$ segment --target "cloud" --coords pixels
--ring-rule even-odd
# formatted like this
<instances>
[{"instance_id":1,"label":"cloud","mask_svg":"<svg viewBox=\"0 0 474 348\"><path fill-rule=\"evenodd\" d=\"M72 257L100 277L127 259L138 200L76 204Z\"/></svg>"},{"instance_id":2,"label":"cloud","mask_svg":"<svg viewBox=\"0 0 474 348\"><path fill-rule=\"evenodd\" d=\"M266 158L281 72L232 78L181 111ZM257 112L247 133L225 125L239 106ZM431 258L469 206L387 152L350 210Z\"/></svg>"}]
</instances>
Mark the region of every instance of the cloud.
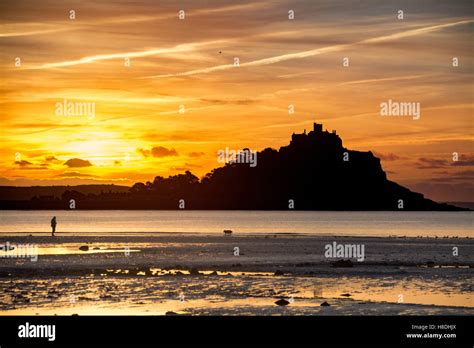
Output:
<instances>
[{"instance_id":1,"label":"cloud","mask_svg":"<svg viewBox=\"0 0 474 348\"><path fill-rule=\"evenodd\" d=\"M14 37L36 35L48 34L73 30L73 26L60 26L52 24L40 23L9 23L5 24L0 24L0 37Z\"/></svg>"},{"instance_id":2,"label":"cloud","mask_svg":"<svg viewBox=\"0 0 474 348\"><path fill-rule=\"evenodd\" d=\"M243 99L239 99L231 100L212 98L203 98L199 100L206 103L219 104L224 104L222 105L228 104L245 105L249 105L254 103L257 102L257 99L249 99L251 98Z\"/></svg>"},{"instance_id":3,"label":"cloud","mask_svg":"<svg viewBox=\"0 0 474 348\"><path fill-rule=\"evenodd\" d=\"M168 48L158 48L141 51L106 54L85 57L75 60L65 61L53 63L48 63L36 66L26 67L23 70L36 69L45 69L65 67L72 66L106 60L117 59L142 57L173 53L182 53L194 51L196 48L200 47L216 45L226 42L226 40L216 40L214 41L203 42L197 43L181 44Z\"/></svg>"},{"instance_id":4,"label":"cloud","mask_svg":"<svg viewBox=\"0 0 474 348\"><path fill-rule=\"evenodd\" d=\"M22 32L10 33L0 33L0 37L11 37L26 36L42 34L56 33L57 32L66 31L70 29L64 28L61 29L55 29L39 30L35 30Z\"/></svg>"},{"instance_id":5,"label":"cloud","mask_svg":"<svg viewBox=\"0 0 474 348\"><path fill-rule=\"evenodd\" d=\"M34 166L33 163L30 162L25 160L20 160L22 161L15 161L14 163L18 165L20 168L21 169L28 170L45 169L49 168L47 164L41 164L38 166Z\"/></svg>"},{"instance_id":6,"label":"cloud","mask_svg":"<svg viewBox=\"0 0 474 348\"><path fill-rule=\"evenodd\" d=\"M391 153L384 154L380 153L373 152L375 156L381 159L381 160L388 161L395 161L400 159L403 158L395 154Z\"/></svg>"},{"instance_id":7,"label":"cloud","mask_svg":"<svg viewBox=\"0 0 474 348\"><path fill-rule=\"evenodd\" d=\"M419 158L418 160L417 167L420 169L428 169L445 168L448 164L447 160L439 159L423 158Z\"/></svg>"},{"instance_id":8,"label":"cloud","mask_svg":"<svg viewBox=\"0 0 474 348\"><path fill-rule=\"evenodd\" d=\"M171 167L170 170L184 172L189 170L189 168L182 166L178 166L176 167Z\"/></svg>"},{"instance_id":9,"label":"cloud","mask_svg":"<svg viewBox=\"0 0 474 348\"><path fill-rule=\"evenodd\" d=\"M470 183L474 182L474 170L464 170L466 171L462 171L450 173L438 173L442 175L432 179L432 181L439 182L443 182L447 183L452 182L466 181Z\"/></svg>"},{"instance_id":10,"label":"cloud","mask_svg":"<svg viewBox=\"0 0 474 348\"><path fill-rule=\"evenodd\" d=\"M91 27L98 26L103 27L104 25L125 24L137 23L151 21L156 22L160 20L172 19L177 17L177 13L173 11L168 13L164 13L157 15L139 15L129 14L125 17L100 18L99 20L89 21L82 20L80 25L78 22L73 25L62 25L42 23L33 22L27 23L9 23L0 25L0 37L10 37L25 36L47 34L69 31L87 29ZM208 8L186 11L186 15L191 17L223 12L253 11L271 6L269 3L260 2L262 3L250 3Z\"/></svg>"},{"instance_id":11,"label":"cloud","mask_svg":"<svg viewBox=\"0 0 474 348\"><path fill-rule=\"evenodd\" d=\"M201 166L193 164L188 163L184 163L184 165L183 166L179 166L171 167L170 170L179 171L186 171L191 169L189 168L201 168Z\"/></svg>"},{"instance_id":12,"label":"cloud","mask_svg":"<svg viewBox=\"0 0 474 348\"><path fill-rule=\"evenodd\" d=\"M64 172L66 173L62 173L55 176L60 177L94 177L98 178L98 177L93 175L80 173L78 172Z\"/></svg>"},{"instance_id":13,"label":"cloud","mask_svg":"<svg viewBox=\"0 0 474 348\"><path fill-rule=\"evenodd\" d=\"M145 157L149 157L151 155L151 151L149 150L144 149L140 148L139 149L138 147L136 151L141 154Z\"/></svg>"},{"instance_id":14,"label":"cloud","mask_svg":"<svg viewBox=\"0 0 474 348\"><path fill-rule=\"evenodd\" d=\"M46 162L55 162L60 161L54 156L46 156L44 160Z\"/></svg>"},{"instance_id":15,"label":"cloud","mask_svg":"<svg viewBox=\"0 0 474 348\"><path fill-rule=\"evenodd\" d=\"M351 81L342 83L339 85L349 85L360 84L375 83L391 81L399 81L416 79L431 76L429 75L412 75L410 76L394 77L386 78L370 79Z\"/></svg>"},{"instance_id":16,"label":"cloud","mask_svg":"<svg viewBox=\"0 0 474 348\"><path fill-rule=\"evenodd\" d=\"M139 148L138 147L137 152L142 154L145 158L151 156L159 158L164 157L174 156L178 156L177 152L174 148L168 149L164 147L158 146L159 147L154 147L150 150Z\"/></svg>"},{"instance_id":17,"label":"cloud","mask_svg":"<svg viewBox=\"0 0 474 348\"><path fill-rule=\"evenodd\" d=\"M347 44L339 44L310 50L287 54L241 63L237 67L232 64L227 64L187 71L179 73L163 74L161 75L147 76L144 78L160 78L182 76L187 76L231 69L237 69L245 67L268 65L295 59L300 59L338 51L347 50L356 46L390 41L425 34L442 29L474 22L474 20L463 20L449 23L434 25L416 29L413 29L398 33L381 36Z\"/></svg>"},{"instance_id":18,"label":"cloud","mask_svg":"<svg viewBox=\"0 0 474 348\"><path fill-rule=\"evenodd\" d=\"M19 165L21 167L25 167L31 165L32 165L32 163L28 161L24 160L20 160L22 161L15 161L14 163Z\"/></svg>"},{"instance_id":19,"label":"cloud","mask_svg":"<svg viewBox=\"0 0 474 348\"><path fill-rule=\"evenodd\" d=\"M458 161L453 162L451 165L454 166L474 166L474 156L472 155L461 155Z\"/></svg>"},{"instance_id":20,"label":"cloud","mask_svg":"<svg viewBox=\"0 0 474 348\"><path fill-rule=\"evenodd\" d=\"M74 159L70 159L63 164L65 165L72 168L87 167L93 166L92 165L88 160L84 160L77 158L72 158Z\"/></svg>"},{"instance_id":21,"label":"cloud","mask_svg":"<svg viewBox=\"0 0 474 348\"><path fill-rule=\"evenodd\" d=\"M164 148L166 147L154 147L151 149L151 153L153 156L154 157L160 157L177 156L178 154L176 150L172 148L170 149Z\"/></svg>"},{"instance_id":22,"label":"cloud","mask_svg":"<svg viewBox=\"0 0 474 348\"><path fill-rule=\"evenodd\" d=\"M203 152L191 152L187 155L190 157L194 157L194 158L203 156L206 154Z\"/></svg>"}]
</instances>

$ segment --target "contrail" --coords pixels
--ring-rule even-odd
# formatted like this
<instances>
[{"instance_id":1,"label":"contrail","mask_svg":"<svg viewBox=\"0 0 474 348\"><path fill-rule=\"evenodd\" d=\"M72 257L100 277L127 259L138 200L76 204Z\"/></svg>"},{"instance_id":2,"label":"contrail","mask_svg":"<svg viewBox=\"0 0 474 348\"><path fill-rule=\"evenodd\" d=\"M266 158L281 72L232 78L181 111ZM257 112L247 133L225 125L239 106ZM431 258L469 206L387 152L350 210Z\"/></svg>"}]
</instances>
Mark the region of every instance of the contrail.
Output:
<instances>
[{"instance_id":1,"label":"contrail","mask_svg":"<svg viewBox=\"0 0 474 348\"><path fill-rule=\"evenodd\" d=\"M75 60L52 63L48 63L36 66L26 67L22 70L29 70L44 69L65 67L105 60L124 58L130 58L143 57L162 54L185 52L189 52L194 50L199 47L220 44L227 42L227 40L215 40L217 41L212 41L197 43L182 44L170 48L154 49L131 52L125 52L110 54L98 55L85 57Z\"/></svg>"},{"instance_id":2,"label":"contrail","mask_svg":"<svg viewBox=\"0 0 474 348\"><path fill-rule=\"evenodd\" d=\"M13 37L26 36L37 35L48 34L52 33L63 32L71 30L70 28L56 28L58 29L53 29L35 30L20 32L4 33L0 33L0 37Z\"/></svg>"},{"instance_id":3,"label":"contrail","mask_svg":"<svg viewBox=\"0 0 474 348\"><path fill-rule=\"evenodd\" d=\"M414 75L397 77L381 78L372 79L360 80L352 81L341 83L340 82L341 87L343 85L364 84L369 83L374 83L390 81L396 81L409 80L421 78L425 77L434 76L432 75L427 74L425 75Z\"/></svg>"},{"instance_id":4,"label":"contrail","mask_svg":"<svg viewBox=\"0 0 474 348\"><path fill-rule=\"evenodd\" d=\"M367 39L353 43L336 45L300 52L282 55L261 59L239 64L239 67L247 67L273 64L289 60L298 59L319 55L326 53L335 52L345 50L359 45L390 41L402 38L420 35L441 29L466 24L474 22L474 20L465 20L461 21L436 25L410 30L404 32ZM182 76L187 76L236 68L233 64L227 64L177 73L148 76L143 78L160 78Z\"/></svg>"},{"instance_id":5,"label":"contrail","mask_svg":"<svg viewBox=\"0 0 474 348\"><path fill-rule=\"evenodd\" d=\"M153 16L149 15L140 15L115 18L106 18L91 22L86 21L79 24L71 25L53 29L47 29L23 31L0 32L0 37L9 37L26 36L46 34L60 32L78 30L93 26L101 26L109 24L121 24L134 23L159 20L172 19L177 17L177 13L169 13ZM214 8L209 8L193 10L186 10L186 15L191 17L223 12L246 11L267 8L271 5L263 2L261 3L253 3L233 5ZM42 23L26 23L26 25L30 25L32 24L40 26L49 25ZM7 28L12 25L0 25L0 30ZM18 26L24 27L25 23L14 23L13 26L17 25Z\"/></svg>"},{"instance_id":6,"label":"contrail","mask_svg":"<svg viewBox=\"0 0 474 348\"><path fill-rule=\"evenodd\" d=\"M28 67L24 67L23 70L30 70L56 68L66 67L71 66L90 63L96 61L114 59L143 57L148 56L171 53L188 52L193 50L198 47L209 45L226 43L229 40L215 40L207 42L183 44L170 48L158 49L153 49L135 52L127 52L112 54L97 55L85 57L75 60L52 63L48 63L36 66ZM6 37L23 36L52 33L73 30L79 30L91 26L109 24L119 24L148 21L160 19L170 19L178 16L174 14L166 14L158 16L138 16L131 18L118 18L108 19L95 23L85 23L81 26L69 27L65 27L54 29L47 29L32 31L5 33L0 33L0 37ZM189 10L187 16L212 14L222 12L245 11L259 9L268 7L270 5L263 3L251 3L247 4L242 4L196 10Z\"/></svg>"}]
</instances>

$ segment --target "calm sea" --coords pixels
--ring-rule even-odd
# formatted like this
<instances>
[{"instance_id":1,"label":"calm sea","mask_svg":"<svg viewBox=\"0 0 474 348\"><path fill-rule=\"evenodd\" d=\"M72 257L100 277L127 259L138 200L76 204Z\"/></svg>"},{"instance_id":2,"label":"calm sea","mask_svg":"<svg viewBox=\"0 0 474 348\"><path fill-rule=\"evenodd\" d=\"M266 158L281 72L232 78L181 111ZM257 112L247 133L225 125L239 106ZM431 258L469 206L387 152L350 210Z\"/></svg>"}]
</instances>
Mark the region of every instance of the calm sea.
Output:
<instances>
[{"instance_id":1,"label":"calm sea","mask_svg":"<svg viewBox=\"0 0 474 348\"><path fill-rule=\"evenodd\" d=\"M390 235L407 236L448 236L473 237L473 212L305 212L295 211L289 212L271 211L109 211L0 211L0 233L11 232L50 232L50 221L53 215L57 217L57 232L75 232L79 234L97 233L104 234L120 233L183 232L192 232L212 234L216 233L221 234L224 229L230 229L237 233L299 233L321 235L386 236Z\"/></svg>"}]
</instances>

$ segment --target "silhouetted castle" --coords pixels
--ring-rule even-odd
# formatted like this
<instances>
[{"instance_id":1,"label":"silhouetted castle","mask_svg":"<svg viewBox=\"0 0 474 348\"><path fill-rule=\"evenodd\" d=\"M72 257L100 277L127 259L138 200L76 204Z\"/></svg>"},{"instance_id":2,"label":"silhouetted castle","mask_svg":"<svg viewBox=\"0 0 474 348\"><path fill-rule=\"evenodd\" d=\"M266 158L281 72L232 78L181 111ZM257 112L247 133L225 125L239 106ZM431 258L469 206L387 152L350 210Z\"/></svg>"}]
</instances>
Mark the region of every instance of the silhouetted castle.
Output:
<instances>
[{"instance_id":1,"label":"silhouetted castle","mask_svg":"<svg viewBox=\"0 0 474 348\"><path fill-rule=\"evenodd\" d=\"M258 156L258 165L252 167L244 159L238 163L227 163L222 167L216 168L200 179L189 171L166 178L158 176L151 182L134 184L127 192L103 192L99 194L84 194L78 189L69 188L58 198L51 200L48 196L19 201L7 200L0 201L0 209L68 209L70 200L74 198L76 209L179 209L179 202L185 201L186 209L233 210L441 210L464 210L453 206L437 203L392 181L388 180L379 159L370 152L355 151L344 148L341 139L335 132L324 131L322 124L314 123L312 132L292 135L290 144L279 149L267 148L253 155ZM238 155L241 156L250 155L250 150L245 149Z\"/></svg>"},{"instance_id":2,"label":"silhouetted castle","mask_svg":"<svg viewBox=\"0 0 474 348\"><path fill-rule=\"evenodd\" d=\"M292 139L290 143L291 146L300 147L304 147L317 145L325 147L334 148L342 148L342 142L341 138L337 134L334 129L331 133L327 131L323 131L323 124L313 123L313 130L307 134L305 129L303 134L292 134Z\"/></svg>"}]
</instances>

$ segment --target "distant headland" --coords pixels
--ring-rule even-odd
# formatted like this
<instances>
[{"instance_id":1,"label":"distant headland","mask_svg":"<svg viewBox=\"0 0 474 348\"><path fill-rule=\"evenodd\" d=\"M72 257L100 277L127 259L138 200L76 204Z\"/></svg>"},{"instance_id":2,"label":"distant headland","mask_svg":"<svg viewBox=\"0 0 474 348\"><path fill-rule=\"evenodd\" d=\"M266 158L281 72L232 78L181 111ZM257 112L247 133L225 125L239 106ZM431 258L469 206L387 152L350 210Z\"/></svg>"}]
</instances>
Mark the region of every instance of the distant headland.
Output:
<instances>
[{"instance_id":1,"label":"distant headland","mask_svg":"<svg viewBox=\"0 0 474 348\"><path fill-rule=\"evenodd\" d=\"M244 160L248 154L248 149L243 150L235 161L213 170L200 179L189 171L166 178L158 176L151 182L135 184L131 187L108 185L89 185L59 188L54 186L43 188L0 187L0 209L166 209L215 210L300 210L419 211L446 211L469 210L450 205L435 202L394 182L388 180L379 159L370 152L363 152L346 149L336 131L329 132L323 129L323 124L314 123L312 131L292 135L290 144L277 150L268 148L256 153L258 165L250 165ZM24 200L28 191L41 193ZM18 193L22 190L23 199L18 199Z\"/></svg>"}]
</instances>

